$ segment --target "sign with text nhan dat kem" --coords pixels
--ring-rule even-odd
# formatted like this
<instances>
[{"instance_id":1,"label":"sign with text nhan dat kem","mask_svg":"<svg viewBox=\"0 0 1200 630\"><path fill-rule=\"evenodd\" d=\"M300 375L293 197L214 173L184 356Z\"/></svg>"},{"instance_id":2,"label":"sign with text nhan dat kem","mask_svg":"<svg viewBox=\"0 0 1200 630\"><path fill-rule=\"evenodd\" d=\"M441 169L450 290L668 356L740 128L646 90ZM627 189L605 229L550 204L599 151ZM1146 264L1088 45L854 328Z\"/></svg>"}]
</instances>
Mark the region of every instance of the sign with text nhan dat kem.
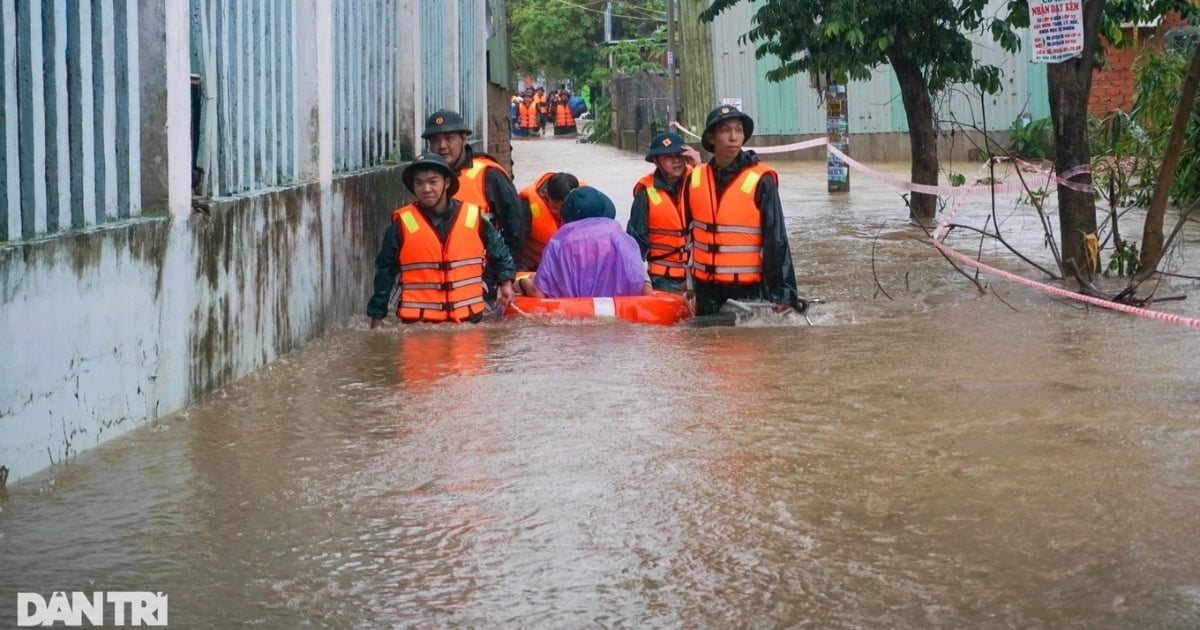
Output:
<instances>
[{"instance_id":1,"label":"sign with text nhan dat kem","mask_svg":"<svg viewBox=\"0 0 1200 630\"><path fill-rule=\"evenodd\" d=\"M1030 16L1030 27L1033 38L1032 62L1055 63L1080 55L1083 49L1084 39L1082 0L1028 0Z\"/></svg>"}]
</instances>

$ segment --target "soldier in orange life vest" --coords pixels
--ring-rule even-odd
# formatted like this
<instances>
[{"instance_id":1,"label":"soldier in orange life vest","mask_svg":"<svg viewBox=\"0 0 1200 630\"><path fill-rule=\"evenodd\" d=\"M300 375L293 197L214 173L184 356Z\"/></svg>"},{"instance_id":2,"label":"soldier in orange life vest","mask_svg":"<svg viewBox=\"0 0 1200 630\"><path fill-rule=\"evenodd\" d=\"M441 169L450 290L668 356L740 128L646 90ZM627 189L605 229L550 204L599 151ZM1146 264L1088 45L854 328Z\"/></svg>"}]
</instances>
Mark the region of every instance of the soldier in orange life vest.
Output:
<instances>
[{"instance_id":1,"label":"soldier in orange life vest","mask_svg":"<svg viewBox=\"0 0 1200 630\"><path fill-rule=\"evenodd\" d=\"M560 86L553 96L549 99L549 115L554 125L554 135L565 135L577 133L575 118L569 106L569 96L564 87Z\"/></svg>"},{"instance_id":2,"label":"soldier in orange life vest","mask_svg":"<svg viewBox=\"0 0 1200 630\"><path fill-rule=\"evenodd\" d=\"M466 141L471 132L459 113L449 110L439 110L428 117L421 137L427 141L432 152L440 156L458 174L459 188L454 198L479 206L490 218L492 223L500 232L515 262L519 267L529 231L529 217L520 204L515 187L508 172L490 156L475 152ZM495 279L488 278L490 286Z\"/></svg>"},{"instance_id":3,"label":"soldier in orange life vest","mask_svg":"<svg viewBox=\"0 0 1200 630\"><path fill-rule=\"evenodd\" d=\"M690 221L691 255L689 266L693 276L697 315L715 314L728 299L760 299L774 303L776 313L793 308L802 312L808 304L798 298L795 274L778 189L777 171L761 163L755 152L743 150L743 143L753 135L754 119L731 106L722 106L713 110L707 117L701 145L714 155L707 164L693 168L686 183L685 212Z\"/></svg>"},{"instance_id":4,"label":"soldier in orange life vest","mask_svg":"<svg viewBox=\"0 0 1200 630\"><path fill-rule=\"evenodd\" d=\"M684 188L681 184L699 161L699 153L686 145L682 136L673 132L662 132L652 139L645 160L656 164L656 169L642 177L633 188L634 198L626 230L639 244L643 259L647 260L650 278L655 289L682 293L685 288L688 231L681 198Z\"/></svg>"},{"instance_id":5,"label":"soldier in orange life vest","mask_svg":"<svg viewBox=\"0 0 1200 630\"><path fill-rule=\"evenodd\" d=\"M547 172L542 175L532 184L521 191L519 195L531 218L530 234L523 258L523 266L518 271L532 271L536 270L546 244L564 223L559 210L570 191L581 186L579 181L573 174L562 172Z\"/></svg>"},{"instance_id":6,"label":"soldier in orange life vest","mask_svg":"<svg viewBox=\"0 0 1200 630\"><path fill-rule=\"evenodd\" d=\"M512 301L515 270L506 246L496 229L485 219L481 207L452 198L458 186L457 175L439 156L420 156L403 170L402 178L406 186L417 198L416 202L395 210L375 262L374 292L367 305L371 328L376 328L386 318L393 287L399 290L396 316L403 322L475 322L481 320L486 308L484 279L485 271L498 282L498 301L505 306Z\"/></svg>"},{"instance_id":7,"label":"soldier in orange life vest","mask_svg":"<svg viewBox=\"0 0 1200 630\"><path fill-rule=\"evenodd\" d=\"M524 134L531 136L540 134L540 130L537 106L534 95L533 90L527 88L524 94L521 102L517 105L519 124Z\"/></svg>"}]
</instances>

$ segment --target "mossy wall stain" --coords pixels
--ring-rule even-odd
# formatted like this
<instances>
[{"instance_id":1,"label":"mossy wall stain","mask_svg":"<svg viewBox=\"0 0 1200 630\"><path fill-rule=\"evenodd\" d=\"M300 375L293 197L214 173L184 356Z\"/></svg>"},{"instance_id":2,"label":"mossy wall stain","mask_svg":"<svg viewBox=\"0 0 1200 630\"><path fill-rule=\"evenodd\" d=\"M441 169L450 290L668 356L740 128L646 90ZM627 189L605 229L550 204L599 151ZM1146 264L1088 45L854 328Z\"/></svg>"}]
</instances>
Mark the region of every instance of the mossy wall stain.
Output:
<instances>
[{"instance_id":1,"label":"mossy wall stain","mask_svg":"<svg viewBox=\"0 0 1200 630\"><path fill-rule=\"evenodd\" d=\"M214 202L207 218L195 223L196 278L202 288L192 314L190 394L192 400L294 349L327 330L342 317L363 312L373 278L373 260L392 209L409 199L399 179L400 167L389 167L336 179L326 205L319 185L311 184L254 196ZM324 233L327 220L344 227Z\"/></svg>"}]
</instances>

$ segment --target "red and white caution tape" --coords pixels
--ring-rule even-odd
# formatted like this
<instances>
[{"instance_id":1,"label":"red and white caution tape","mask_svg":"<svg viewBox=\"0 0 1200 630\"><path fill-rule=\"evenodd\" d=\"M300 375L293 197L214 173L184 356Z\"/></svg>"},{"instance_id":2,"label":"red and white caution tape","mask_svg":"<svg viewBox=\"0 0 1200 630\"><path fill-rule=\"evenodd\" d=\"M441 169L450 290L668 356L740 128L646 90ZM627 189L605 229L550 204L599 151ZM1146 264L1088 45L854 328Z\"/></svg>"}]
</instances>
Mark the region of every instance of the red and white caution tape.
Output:
<instances>
[{"instance_id":1,"label":"red and white caution tape","mask_svg":"<svg viewBox=\"0 0 1200 630\"><path fill-rule=\"evenodd\" d=\"M931 234L932 244L946 256L968 266L1045 293L1111 310L1158 321L1200 329L1200 319L1170 314L1093 297L1026 278L994 267L954 250L942 242L949 225L967 198L978 194L1019 192L1025 189L1024 181L997 184L960 187L927 185L904 181L874 170L853 159L828 142L827 138L818 138L802 142L768 147L751 147L758 154L775 154L827 146L829 152L852 168L871 178L895 187L919 193L955 197L956 202ZM1011 161L1032 172L1046 177L1045 188L1053 184L1084 193L1094 192L1091 184L1071 181L1075 177L1092 172L1089 164L1081 164L1058 175L1049 170L1019 159L996 155L980 167L975 181L981 181L986 168L993 162ZM670 125L695 138L701 137L675 120Z\"/></svg>"}]
</instances>

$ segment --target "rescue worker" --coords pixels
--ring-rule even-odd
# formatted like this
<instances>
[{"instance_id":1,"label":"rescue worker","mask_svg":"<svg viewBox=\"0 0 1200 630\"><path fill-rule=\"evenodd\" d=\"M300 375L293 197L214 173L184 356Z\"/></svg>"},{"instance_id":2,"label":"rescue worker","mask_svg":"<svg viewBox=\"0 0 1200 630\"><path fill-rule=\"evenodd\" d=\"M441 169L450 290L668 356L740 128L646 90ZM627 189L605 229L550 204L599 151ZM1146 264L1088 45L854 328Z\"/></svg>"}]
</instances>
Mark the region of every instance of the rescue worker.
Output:
<instances>
[{"instance_id":1,"label":"rescue worker","mask_svg":"<svg viewBox=\"0 0 1200 630\"><path fill-rule=\"evenodd\" d=\"M428 143L432 152L440 156L458 175L459 188L454 198L479 206L500 232L517 266L521 263L520 258L528 238L529 216L522 208L509 173L489 155L475 152L467 142L471 131L459 113L451 110L440 110L428 116L422 136Z\"/></svg>"},{"instance_id":2,"label":"rescue worker","mask_svg":"<svg viewBox=\"0 0 1200 630\"><path fill-rule=\"evenodd\" d=\"M533 91L531 89L527 89L521 103L518 104L518 115L520 128L522 129L523 135L531 136L540 134L540 127L538 121L538 112Z\"/></svg>"},{"instance_id":3,"label":"rescue worker","mask_svg":"<svg viewBox=\"0 0 1200 630\"><path fill-rule=\"evenodd\" d=\"M580 182L574 175L564 172L546 172L533 183L520 191L519 197L531 216L530 232L523 258L523 270L536 270L541 259L544 248L563 223L560 211L563 202L572 189L580 187Z\"/></svg>"},{"instance_id":4,"label":"rescue worker","mask_svg":"<svg viewBox=\"0 0 1200 630\"><path fill-rule=\"evenodd\" d=\"M549 103L550 115L554 125L554 135L567 135L577 133L575 118L571 111L569 103L569 96L564 87L560 86L556 92L551 98Z\"/></svg>"},{"instance_id":5,"label":"rescue worker","mask_svg":"<svg viewBox=\"0 0 1200 630\"><path fill-rule=\"evenodd\" d=\"M537 106L539 135L544 128L548 115L548 102L544 87L538 86L535 91L534 100Z\"/></svg>"},{"instance_id":6,"label":"rescue worker","mask_svg":"<svg viewBox=\"0 0 1200 630\"><path fill-rule=\"evenodd\" d=\"M685 187L680 185L699 161L699 153L685 144L682 136L673 132L661 132L652 139L645 160L656 165L655 170L643 176L633 187L634 196L626 231L638 242L643 259L647 260L650 278L655 289L676 292L684 292L688 255L687 251L688 227L683 211L682 194Z\"/></svg>"},{"instance_id":7,"label":"rescue worker","mask_svg":"<svg viewBox=\"0 0 1200 630\"><path fill-rule=\"evenodd\" d=\"M513 136L521 136L523 133L520 126L519 111L519 105L524 99L518 94L514 94L510 99L509 119L510 123L510 131Z\"/></svg>"},{"instance_id":8,"label":"rescue worker","mask_svg":"<svg viewBox=\"0 0 1200 630\"><path fill-rule=\"evenodd\" d=\"M438 155L420 155L402 171L402 181L416 198L415 202L394 211L375 261L374 293L366 306L371 328L377 328L387 316L392 290L398 290L397 317L404 322L478 322L485 312L485 270L498 281L498 302L505 306L512 302L515 267L501 236L485 218L480 206L453 198L458 186L458 176Z\"/></svg>"},{"instance_id":9,"label":"rescue worker","mask_svg":"<svg viewBox=\"0 0 1200 630\"><path fill-rule=\"evenodd\" d=\"M652 289L636 243L621 227L615 219L615 207L611 199L595 188L583 186L570 192L561 208L564 224L550 240L544 252L538 271L531 280L523 277L520 288L528 295L539 297L612 297L651 294Z\"/></svg>"},{"instance_id":10,"label":"rescue worker","mask_svg":"<svg viewBox=\"0 0 1200 630\"><path fill-rule=\"evenodd\" d=\"M709 112L702 138L702 146L713 155L709 163L693 168L688 177L684 198L686 215L690 222L691 250L689 267L693 276L697 315L715 314L728 299L760 299L772 302L777 313L792 308L803 312L807 305L798 296L794 269L778 189L778 176L775 170L762 163L754 152L743 150L743 143L753 135L754 122L751 117L732 106L724 105Z\"/></svg>"}]
</instances>

